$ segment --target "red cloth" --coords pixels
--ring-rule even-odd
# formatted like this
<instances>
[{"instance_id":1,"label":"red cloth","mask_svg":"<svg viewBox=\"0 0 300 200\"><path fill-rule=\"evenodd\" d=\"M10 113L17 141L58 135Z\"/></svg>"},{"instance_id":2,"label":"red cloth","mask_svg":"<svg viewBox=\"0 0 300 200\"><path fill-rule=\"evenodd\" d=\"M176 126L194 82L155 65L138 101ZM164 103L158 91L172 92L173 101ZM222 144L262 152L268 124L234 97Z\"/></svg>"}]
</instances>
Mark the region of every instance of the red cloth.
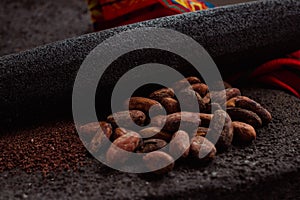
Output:
<instances>
[{"instance_id":1,"label":"red cloth","mask_svg":"<svg viewBox=\"0 0 300 200\"><path fill-rule=\"evenodd\" d=\"M255 81L268 85L277 87L289 91L300 99L300 50L291 54L286 58L281 58L270 61L260 66L254 70L250 77L250 80Z\"/></svg>"}]
</instances>

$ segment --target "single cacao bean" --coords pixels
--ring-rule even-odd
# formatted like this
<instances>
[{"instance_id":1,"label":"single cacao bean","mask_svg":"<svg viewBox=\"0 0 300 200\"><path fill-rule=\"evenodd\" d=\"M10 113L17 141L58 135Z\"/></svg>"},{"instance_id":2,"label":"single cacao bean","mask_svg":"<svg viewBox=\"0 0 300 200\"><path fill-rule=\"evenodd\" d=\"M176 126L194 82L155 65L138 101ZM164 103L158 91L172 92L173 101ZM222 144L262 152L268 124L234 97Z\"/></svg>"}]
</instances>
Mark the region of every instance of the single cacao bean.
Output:
<instances>
[{"instance_id":1,"label":"single cacao bean","mask_svg":"<svg viewBox=\"0 0 300 200\"><path fill-rule=\"evenodd\" d=\"M197 127L201 125L201 120L199 116L199 113L187 112L183 111L185 112L179 112L171 114L166 116L162 115L157 116L153 118L152 117L151 123L155 126L159 127L163 127L163 130L173 133L177 131L180 125L181 127L181 129L186 131L188 132L192 132L195 130L190 130L192 126L193 127Z\"/></svg>"},{"instance_id":2,"label":"single cacao bean","mask_svg":"<svg viewBox=\"0 0 300 200\"><path fill-rule=\"evenodd\" d=\"M135 151L142 141L140 136L137 132L129 131L128 133L116 139L110 146L106 154L106 160L110 165L114 165L123 164L129 159L130 153Z\"/></svg>"},{"instance_id":3,"label":"single cacao bean","mask_svg":"<svg viewBox=\"0 0 300 200\"><path fill-rule=\"evenodd\" d=\"M155 91L149 95L149 99L150 98L159 102L161 102L162 99L167 98L173 98L174 96L174 90L170 88L163 88L161 89L160 89L156 91Z\"/></svg>"},{"instance_id":4,"label":"single cacao bean","mask_svg":"<svg viewBox=\"0 0 300 200\"><path fill-rule=\"evenodd\" d=\"M146 121L146 116L142 111L136 110L131 110L129 111L123 111L115 113L114 114L107 117L107 121L113 125L113 127L117 127L120 125L123 127L128 128L130 128L132 123L133 122L140 126L144 125ZM120 124L117 124L116 122L117 120Z\"/></svg>"},{"instance_id":5,"label":"single cacao bean","mask_svg":"<svg viewBox=\"0 0 300 200\"><path fill-rule=\"evenodd\" d=\"M233 141L234 144L249 143L256 139L256 132L254 128L250 125L242 122L241 122L236 121L232 122L234 133L234 137Z\"/></svg>"},{"instance_id":6,"label":"single cacao bean","mask_svg":"<svg viewBox=\"0 0 300 200\"><path fill-rule=\"evenodd\" d=\"M180 130L174 134L170 143L169 150L170 155L171 155L174 157L180 157L184 158L188 156L189 155L190 139L188 133L184 131Z\"/></svg>"},{"instance_id":7,"label":"single cacao bean","mask_svg":"<svg viewBox=\"0 0 300 200\"><path fill-rule=\"evenodd\" d=\"M262 121L260 117L255 113L249 110L244 109L235 107L228 107L227 110L227 112L233 121L238 121L243 122L249 124L255 128L263 126L262 125Z\"/></svg>"},{"instance_id":8,"label":"single cacao bean","mask_svg":"<svg viewBox=\"0 0 300 200\"><path fill-rule=\"evenodd\" d=\"M219 151L223 151L227 150L230 146L232 142L233 138L233 130L231 118L229 116L225 111L221 110L218 110L214 112L213 117L211 121L210 129L207 136L209 137L211 141L217 141L216 146L217 150Z\"/></svg>"},{"instance_id":9,"label":"single cacao bean","mask_svg":"<svg viewBox=\"0 0 300 200\"><path fill-rule=\"evenodd\" d=\"M201 97L204 97L208 92L208 86L206 84L202 83L197 83L192 85L191 84L190 89L191 89L198 93Z\"/></svg>"},{"instance_id":10,"label":"single cacao bean","mask_svg":"<svg viewBox=\"0 0 300 200\"><path fill-rule=\"evenodd\" d=\"M151 108L151 112L157 112L157 113L161 112L163 108L159 102L152 99L147 98L143 97L132 97L126 101L125 104L125 109L134 110L139 110L145 112L143 113L148 113Z\"/></svg>"},{"instance_id":11,"label":"single cacao bean","mask_svg":"<svg viewBox=\"0 0 300 200\"><path fill-rule=\"evenodd\" d=\"M200 161L205 162L207 162L213 160L215 156L217 151L213 144L205 138L201 136L196 136L191 139L191 142L190 149L189 153L191 157L195 158Z\"/></svg>"},{"instance_id":12,"label":"single cacao bean","mask_svg":"<svg viewBox=\"0 0 300 200\"><path fill-rule=\"evenodd\" d=\"M100 122L100 128L99 128L94 136L88 146L89 151L93 154L95 154L107 148L109 143L109 138L111 137L112 133L112 128L110 124L105 122Z\"/></svg>"},{"instance_id":13,"label":"single cacao bean","mask_svg":"<svg viewBox=\"0 0 300 200\"><path fill-rule=\"evenodd\" d=\"M174 167L174 159L168 154L162 151L155 151L153 152L147 153L143 158L143 160L146 165L151 172L158 174L165 174L171 171Z\"/></svg>"},{"instance_id":14,"label":"single cacao bean","mask_svg":"<svg viewBox=\"0 0 300 200\"><path fill-rule=\"evenodd\" d=\"M172 136L172 134L166 132L161 130L161 128L157 127L149 127L145 128L139 131L140 134L142 138L148 138L159 139L164 140L168 142L171 140Z\"/></svg>"},{"instance_id":15,"label":"single cacao bean","mask_svg":"<svg viewBox=\"0 0 300 200\"><path fill-rule=\"evenodd\" d=\"M177 112L181 111L180 110L180 107L178 101L172 98L166 97L167 98L163 98L160 102L162 106L166 109L167 113L167 114L171 114Z\"/></svg>"},{"instance_id":16,"label":"single cacao bean","mask_svg":"<svg viewBox=\"0 0 300 200\"><path fill-rule=\"evenodd\" d=\"M156 151L166 146L167 144L167 142L163 140L159 139L146 139L148 140L144 140L142 145L138 148L137 153L147 153L151 152Z\"/></svg>"}]
</instances>

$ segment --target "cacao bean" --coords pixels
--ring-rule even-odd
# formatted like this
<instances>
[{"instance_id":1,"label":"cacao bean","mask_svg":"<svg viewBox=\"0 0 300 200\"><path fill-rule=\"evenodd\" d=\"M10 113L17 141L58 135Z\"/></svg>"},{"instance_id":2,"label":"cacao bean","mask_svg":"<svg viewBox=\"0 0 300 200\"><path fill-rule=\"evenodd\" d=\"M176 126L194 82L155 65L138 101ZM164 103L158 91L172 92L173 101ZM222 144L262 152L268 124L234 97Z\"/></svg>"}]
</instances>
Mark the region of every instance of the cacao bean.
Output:
<instances>
[{"instance_id":1,"label":"cacao bean","mask_svg":"<svg viewBox=\"0 0 300 200\"><path fill-rule=\"evenodd\" d=\"M101 128L99 128L89 144L89 151L93 154L95 154L104 149L105 149L110 142L109 141L110 136L111 138L112 132L112 128L110 124L105 122L100 122L100 124L99 124Z\"/></svg>"},{"instance_id":2,"label":"cacao bean","mask_svg":"<svg viewBox=\"0 0 300 200\"><path fill-rule=\"evenodd\" d=\"M201 83L201 80L199 78L195 77L188 77L179 81L174 84L173 83L173 88L175 91L179 91L188 87L189 85L190 83L190 85L194 84Z\"/></svg>"},{"instance_id":3,"label":"cacao bean","mask_svg":"<svg viewBox=\"0 0 300 200\"><path fill-rule=\"evenodd\" d=\"M129 159L130 153L135 151L142 141L140 136L137 132L129 131L128 133L116 139L110 146L106 154L106 161L111 165L119 165L123 164Z\"/></svg>"},{"instance_id":4,"label":"cacao bean","mask_svg":"<svg viewBox=\"0 0 300 200\"><path fill-rule=\"evenodd\" d=\"M142 145L138 148L137 152L140 153L147 153L151 152L156 151L166 146L167 144L167 142L163 140L159 139L146 139L148 140L144 140Z\"/></svg>"},{"instance_id":5,"label":"cacao bean","mask_svg":"<svg viewBox=\"0 0 300 200\"><path fill-rule=\"evenodd\" d=\"M157 174L165 174L171 171L174 167L174 159L168 154L162 151L155 151L147 154L143 157L143 160L150 171Z\"/></svg>"},{"instance_id":6,"label":"cacao bean","mask_svg":"<svg viewBox=\"0 0 300 200\"><path fill-rule=\"evenodd\" d=\"M184 131L180 130L174 134L170 143L169 149L170 155L172 155L174 157L180 157L180 156L184 158L188 156L189 155L190 139L188 133Z\"/></svg>"},{"instance_id":7,"label":"cacao bean","mask_svg":"<svg viewBox=\"0 0 300 200\"><path fill-rule=\"evenodd\" d=\"M150 107L152 112L157 112L157 114L162 111L163 108L159 102L152 99L147 98L143 97L131 97L130 99L125 102L125 109L134 110L139 110L145 112L143 113L148 113L150 109Z\"/></svg>"},{"instance_id":8,"label":"cacao bean","mask_svg":"<svg viewBox=\"0 0 300 200\"><path fill-rule=\"evenodd\" d=\"M214 103L218 103L224 105L224 103L230 99L237 96L241 96L241 93L239 89L237 88L228 88L224 90L226 91L224 92L223 90L219 91L211 91L210 94L210 98L214 100Z\"/></svg>"},{"instance_id":9,"label":"cacao bean","mask_svg":"<svg viewBox=\"0 0 300 200\"><path fill-rule=\"evenodd\" d=\"M177 112L181 111L180 110L180 107L178 101L172 98L166 97L168 98L163 98L160 103L161 103L162 106L166 109L167 113L167 114L171 114Z\"/></svg>"},{"instance_id":10,"label":"cacao bean","mask_svg":"<svg viewBox=\"0 0 300 200\"><path fill-rule=\"evenodd\" d=\"M207 134L209 130L209 128L205 127L198 127L198 128L195 134L193 135L196 136L200 136L205 137Z\"/></svg>"},{"instance_id":11,"label":"cacao bean","mask_svg":"<svg viewBox=\"0 0 300 200\"><path fill-rule=\"evenodd\" d=\"M237 107L252 111L253 112L255 113L261 118L263 125L268 124L272 119L272 117L270 113L258 103L255 101L245 96L237 96L239 97L235 97L227 101L226 106L229 107Z\"/></svg>"},{"instance_id":12,"label":"cacao bean","mask_svg":"<svg viewBox=\"0 0 300 200\"><path fill-rule=\"evenodd\" d=\"M213 116L213 114L199 113L199 115L201 122L201 126L205 127L209 127L209 125Z\"/></svg>"},{"instance_id":13,"label":"cacao bean","mask_svg":"<svg viewBox=\"0 0 300 200\"><path fill-rule=\"evenodd\" d=\"M260 117L255 113L249 110L244 109L235 107L228 107L227 110L227 112L233 121L238 121L243 122L249 124L254 127L261 127L262 125L262 121Z\"/></svg>"},{"instance_id":14,"label":"cacao bean","mask_svg":"<svg viewBox=\"0 0 300 200\"><path fill-rule=\"evenodd\" d=\"M138 125L141 126L145 124L146 120L147 119L145 114L141 111L137 110L132 110L128 111L124 111L118 112L114 114L107 117L107 121L113 125L114 127L118 127L118 124L115 122L117 121L121 123L119 124L123 126L121 127L129 128L131 127L131 123L132 121Z\"/></svg>"},{"instance_id":15,"label":"cacao bean","mask_svg":"<svg viewBox=\"0 0 300 200\"><path fill-rule=\"evenodd\" d=\"M236 121L232 122L234 133L234 143L236 144L245 143L249 143L256 139L256 132L254 128L250 125L242 122L241 122Z\"/></svg>"},{"instance_id":16,"label":"cacao bean","mask_svg":"<svg viewBox=\"0 0 300 200\"><path fill-rule=\"evenodd\" d=\"M205 105L209 104L211 102L210 93L208 93L202 98L204 99L202 99Z\"/></svg>"},{"instance_id":17,"label":"cacao bean","mask_svg":"<svg viewBox=\"0 0 300 200\"><path fill-rule=\"evenodd\" d=\"M154 126L161 127L163 126L163 130L168 131L166 132L171 132L173 133L177 131L181 123L181 128L186 131L188 132L192 132L195 130L190 130L190 127L197 127L201 125L201 121L198 113L188 112L178 112L166 116L162 115L157 116L152 119L151 122Z\"/></svg>"},{"instance_id":18,"label":"cacao bean","mask_svg":"<svg viewBox=\"0 0 300 200\"><path fill-rule=\"evenodd\" d=\"M174 96L174 90L170 88L163 88L161 89L160 89L156 91L155 91L149 95L149 99L150 98L159 102L161 102L162 99L167 98L173 98Z\"/></svg>"},{"instance_id":19,"label":"cacao bean","mask_svg":"<svg viewBox=\"0 0 300 200\"><path fill-rule=\"evenodd\" d=\"M201 96L196 92L195 91L188 88L186 89L184 89L179 92L179 97L182 97L178 99L182 102L179 102L181 108L186 111L195 112L196 112L198 108L200 112L206 109L206 106ZM198 105L196 104L194 103L198 103Z\"/></svg>"},{"instance_id":20,"label":"cacao bean","mask_svg":"<svg viewBox=\"0 0 300 200\"><path fill-rule=\"evenodd\" d=\"M145 128L139 131L140 134L142 138L147 138L160 139L164 140L168 142L171 140L172 136L171 134L161 130L161 128L157 127L148 127L146 128Z\"/></svg>"},{"instance_id":21,"label":"cacao bean","mask_svg":"<svg viewBox=\"0 0 300 200\"><path fill-rule=\"evenodd\" d=\"M203 97L207 94L208 90L208 86L206 84L202 83L198 83L191 85L190 88L191 89L198 93L201 97Z\"/></svg>"},{"instance_id":22,"label":"cacao bean","mask_svg":"<svg viewBox=\"0 0 300 200\"><path fill-rule=\"evenodd\" d=\"M196 136L191 139L190 150L190 156L197 159L198 160L203 162L207 162L213 160L215 156L217 151L213 144L205 138L201 136Z\"/></svg>"},{"instance_id":23,"label":"cacao bean","mask_svg":"<svg viewBox=\"0 0 300 200\"><path fill-rule=\"evenodd\" d=\"M94 136L100 127L100 122L90 122L92 123L88 123L83 125L78 128L79 133L82 138L86 141L90 141Z\"/></svg>"},{"instance_id":24,"label":"cacao bean","mask_svg":"<svg viewBox=\"0 0 300 200\"><path fill-rule=\"evenodd\" d=\"M113 141L122 136L126 134L127 134L128 131L124 128L122 128L118 127L117 129L116 127L112 135L112 141Z\"/></svg>"},{"instance_id":25,"label":"cacao bean","mask_svg":"<svg viewBox=\"0 0 300 200\"><path fill-rule=\"evenodd\" d=\"M210 113L217 110L225 110L225 108L222 108L225 106L222 107L220 104L216 103L209 103L211 104L206 104L206 107L204 111L206 113Z\"/></svg>"},{"instance_id":26,"label":"cacao bean","mask_svg":"<svg viewBox=\"0 0 300 200\"><path fill-rule=\"evenodd\" d=\"M209 136L208 134L207 137L213 137L210 139L211 138L207 138L211 140L212 141L216 141L217 138L216 149L217 147L218 151L222 151L227 150L230 146L232 142L233 138L233 130L231 118L229 116L225 111L221 110L218 110L214 112L211 122L210 129L208 132ZM219 135L218 131L221 131L220 135Z\"/></svg>"}]
</instances>

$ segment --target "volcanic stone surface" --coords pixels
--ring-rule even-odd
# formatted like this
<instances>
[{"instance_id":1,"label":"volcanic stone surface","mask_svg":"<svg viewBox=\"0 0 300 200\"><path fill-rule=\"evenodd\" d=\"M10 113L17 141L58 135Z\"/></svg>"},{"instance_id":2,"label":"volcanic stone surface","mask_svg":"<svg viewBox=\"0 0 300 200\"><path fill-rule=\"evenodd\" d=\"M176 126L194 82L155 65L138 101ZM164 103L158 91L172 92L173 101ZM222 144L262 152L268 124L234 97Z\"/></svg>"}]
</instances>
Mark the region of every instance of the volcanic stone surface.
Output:
<instances>
[{"instance_id":1,"label":"volcanic stone surface","mask_svg":"<svg viewBox=\"0 0 300 200\"><path fill-rule=\"evenodd\" d=\"M61 41L16 54L0 57L0 123L10 123L15 120L24 121L35 116L40 119L44 115L49 116L49 111L56 112L56 116L61 111L65 112L70 111L72 90L77 72L86 56L100 43L106 39L121 32L143 27L150 27L167 28L176 30L191 37L201 44L213 58L225 78L238 70L245 69L251 70L266 61L283 56L298 49L300 44L300 17L299 12L300 2L296 0L268 0L221 7L199 12L187 13L180 15L171 16L107 30ZM176 57L168 55L158 55L161 60L157 59L157 54L153 53L147 53L147 60L140 56L145 52L135 52L126 60L139 63L148 61L155 62L171 62L176 61ZM112 84L116 81L116 77L121 75L124 69L131 67L125 62L119 62L112 74L103 79L102 86ZM129 36L128 40L135 41L136 39ZM177 63L178 67L183 67L183 63ZM31 115L24 115L24 113L31 113Z\"/></svg>"},{"instance_id":2,"label":"volcanic stone surface","mask_svg":"<svg viewBox=\"0 0 300 200\"><path fill-rule=\"evenodd\" d=\"M25 155L29 147L36 148L35 144L40 144L42 138L45 146L49 147L46 141L51 141L52 150L44 150L41 154L45 154L49 151L58 151L54 155L65 159L60 162L73 167L75 160L67 159L69 154L79 154L78 158L82 164L75 169L70 168L61 170L60 165L56 168L52 166L45 177L43 174L43 170L36 168L31 172L26 173L22 166L15 166L0 173L0 199L100 199L163 199L167 198L178 199L213 199L296 199L300 197L299 187L300 151L300 142L299 138L300 128L300 100L282 91L254 88L241 90L243 94L252 98L262 104L272 113L273 119L269 125L257 130L257 140L248 146L234 146L227 152L218 155L214 161L207 166L198 166L191 162L180 161L170 174L158 177L148 174L144 175L124 173L108 168L88 155L84 149L78 147L78 137L74 130L74 125L69 121L58 122L20 130L14 133L4 134L0 137L1 149L8 149L3 145L8 139L13 147L22 144L20 140L13 141L10 137L21 138L25 141L33 139L32 144L27 144L22 151ZM67 142L63 143L65 134L69 140L74 141L74 146ZM22 153L16 151L14 155L16 159L27 160L23 157L16 157ZM49 165L58 157L49 157ZM36 160L33 166L38 164L42 161ZM50 140L52 138L61 138L61 140ZM28 155L33 161L35 157Z\"/></svg>"}]
</instances>

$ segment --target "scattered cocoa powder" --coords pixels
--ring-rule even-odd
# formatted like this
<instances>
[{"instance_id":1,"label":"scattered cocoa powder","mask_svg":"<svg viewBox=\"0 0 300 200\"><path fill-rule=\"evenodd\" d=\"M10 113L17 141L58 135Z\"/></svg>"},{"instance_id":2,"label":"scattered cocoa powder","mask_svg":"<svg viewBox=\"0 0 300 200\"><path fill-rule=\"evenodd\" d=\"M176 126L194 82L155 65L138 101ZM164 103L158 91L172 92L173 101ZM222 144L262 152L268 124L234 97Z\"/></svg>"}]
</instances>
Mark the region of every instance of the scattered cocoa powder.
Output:
<instances>
[{"instance_id":1,"label":"scattered cocoa powder","mask_svg":"<svg viewBox=\"0 0 300 200\"><path fill-rule=\"evenodd\" d=\"M17 168L21 168L28 173L37 171L41 171L46 176L50 171L77 170L79 167L89 163L88 159L85 158L88 154L79 137L72 122L59 122L51 124L43 125L31 129L19 131L0 133L0 147L1 151L0 162L0 172Z\"/></svg>"}]
</instances>

